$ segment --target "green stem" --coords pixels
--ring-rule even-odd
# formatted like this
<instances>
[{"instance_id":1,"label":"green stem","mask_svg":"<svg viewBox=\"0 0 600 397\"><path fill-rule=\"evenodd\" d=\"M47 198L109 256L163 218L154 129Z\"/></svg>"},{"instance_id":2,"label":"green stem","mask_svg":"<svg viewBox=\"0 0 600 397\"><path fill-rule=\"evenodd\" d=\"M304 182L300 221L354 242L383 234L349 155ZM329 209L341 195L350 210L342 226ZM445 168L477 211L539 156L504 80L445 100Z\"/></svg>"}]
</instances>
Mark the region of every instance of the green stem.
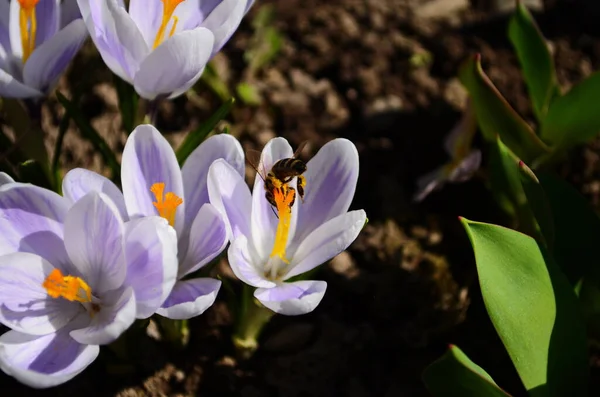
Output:
<instances>
[{"instance_id":1,"label":"green stem","mask_svg":"<svg viewBox=\"0 0 600 397\"><path fill-rule=\"evenodd\" d=\"M248 286L244 285L238 315L236 328L232 337L234 345L239 354L242 358L247 359L251 357L258 347L258 339L265 325L268 323L275 313L264 306L253 297L253 288Z\"/></svg>"},{"instance_id":2,"label":"green stem","mask_svg":"<svg viewBox=\"0 0 600 397\"><path fill-rule=\"evenodd\" d=\"M161 330L162 338L176 348L180 349L186 347L189 341L189 331L188 320L174 320L159 316L154 316Z\"/></svg>"}]
</instances>

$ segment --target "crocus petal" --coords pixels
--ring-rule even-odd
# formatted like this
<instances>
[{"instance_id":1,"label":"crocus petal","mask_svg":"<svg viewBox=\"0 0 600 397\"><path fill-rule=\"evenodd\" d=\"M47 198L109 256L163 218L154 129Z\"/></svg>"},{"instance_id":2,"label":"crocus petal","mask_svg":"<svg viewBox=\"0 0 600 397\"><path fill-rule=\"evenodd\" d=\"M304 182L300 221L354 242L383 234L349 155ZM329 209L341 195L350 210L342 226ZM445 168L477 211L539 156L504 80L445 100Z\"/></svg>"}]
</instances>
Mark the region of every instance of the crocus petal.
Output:
<instances>
[{"instance_id":1,"label":"crocus petal","mask_svg":"<svg viewBox=\"0 0 600 397\"><path fill-rule=\"evenodd\" d=\"M10 331L0 336L0 367L6 374L15 378L21 383L34 388L46 388L55 386L68 381L80 373L95 360L99 353L99 345L82 345L71 338L66 330L62 330L57 333L41 336L34 336L14 331Z\"/></svg>"},{"instance_id":2,"label":"crocus petal","mask_svg":"<svg viewBox=\"0 0 600 397\"><path fill-rule=\"evenodd\" d=\"M0 97L15 98L35 98L43 96L43 93L35 88L29 87L24 84L20 82L11 75L4 71L5 70L0 69Z\"/></svg>"},{"instance_id":3,"label":"crocus petal","mask_svg":"<svg viewBox=\"0 0 600 397\"><path fill-rule=\"evenodd\" d=\"M181 172L173 149L164 137L151 125L140 125L132 133L128 139L123 152L121 177L122 181L122 187L128 212L131 218L158 215L157 211L153 204L155 198L150 190L152 184L161 182L165 184L165 193L172 192L179 197L184 198L184 202L177 209L176 214L175 227L179 234L184 227L185 200Z\"/></svg>"},{"instance_id":4,"label":"crocus petal","mask_svg":"<svg viewBox=\"0 0 600 397\"><path fill-rule=\"evenodd\" d=\"M60 16L60 26L61 28L66 26L76 19L82 18L80 10L76 0L63 0L61 5Z\"/></svg>"},{"instance_id":5,"label":"crocus petal","mask_svg":"<svg viewBox=\"0 0 600 397\"><path fill-rule=\"evenodd\" d=\"M147 99L154 99L160 95L168 95L172 98L174 93L181 94L198 80L210 57L214 39L213 35L208 29L198 28L193 30L181 32L168 39L150 53L142 63L134 78L134 86L139 95Z\"/></svg>"},{"instance_id":6,"label":"crocus petal","mask_svg":"<svg viewBox=\"0 0 600 397\"><path fill-rule=\"evenodd\" d=\"M305 239L300 244L292 259L289 272L285 275L284 279L286 280L294 276L307 272L329 260L343 251L354 241L362 229L366 221L366 213L362 210L356 210L339 216L327 222L316 229Z\"/></svg>"},{"instance_id":7,"label":"crocus petal","mask_svg":"<svg viewBox=\"0 0 600 397\"><path fill-rule=\"evenodd\" d=\"M116 206L108 196L97 192L90 192L74 204L67 214L65 222L65 247L73 265L91 288L94 294L100 294L120 287L125 280L126 270L123 248L124 226Z\"/></svg>"},{"instance_id":8,"label":"crocus petal","mask_svg":"<svg viewBox=\"0 0 600 397\"><path fill-rule=\"evenodd\" d=\"M15 57L22 58L23 54L22 42L21 41L20 18L20 3L17 1L10 1L9 20L9 30L12 52Z\"/></svg>"},{"instance_id":9,"label":"crocus petal","mask_svg":"<svg viewBox=\"0 0 600 397\"><path fill-rule=\"evenodd\" d=\"M127 275L125 284L132 287L135 293L137 309L136 318L146 318L152 315L163 303L169 295L176 281L178 263L177 256L177 237L174 229L170 227L165 219L155 216L132 221L126 224L126 233L125 244L127 268Z\"/></svg>"},{"instance_id":10,"label":"crocus petal","mask_svg":"<svg viewBox=\"0 0 600 397\"><path fill-rule=\"evenodd\" d=\"M325 293L327 287L327 283L323 281L312 281L307 280L290 283L282 283L273 288L259 288L255 291L254 295L263 305L277 313L290 316L306 314L312 312L318 305L321 301Z\"/></svg>"},{"instance_id":11,"label":"crocus petal","mask_svg":"<svg viewBox=\"0 0 600 397\"><path fill-rule=\"evenodd\" d=\"M102 345L111 343L115 340L133 324L136 314L136 307L135 296L132 288L126 288L121 291L117 290L110 293L103 297L100 311L96 313L87 327L74 330L70 332L71 337L79 343L93 345Z\"/></svg>"},{"instance_id":12,"label":"crocus petal","mask_svg":"<svg viewBox=\"0 0 600 397\"><path fill-rule=\"evenodd\" d=\"M9 175L3 172L0 172L0 186L2 186L2 185L15 182L13 178Z\"/></svg>"},{"instance_id":13,"label":"crocus petal","mask_svg":"<svg viewBox=\"0 0 600 397\"><path fill-rule=\"evenodd\" d=\"M0 1L0 57L3 49L6 55L12 53L11 48L10 37L9 33L10 17L10 3L5 1Z\"/></svg>"},{"instance_id":14,"label":"crocus petal","mask_svg":"<svg viewBox=\"0 0 600 397\"><path fill-rule=\"evenodd\" d=\"M40 256L57 266L63 263L67 263L68 259L63 242L63 223L67 213L69 205L68 201L52 191L28 184L14 183L0 185L0 255L15 252L30 252Z\"/></svg>"},{"instance_id":15,"label":"crocus petal","mask_svg":"<svg viewBox=\"0 0 600 397\"><path fill-rule=\"evenodd\" d=\"M413 201L419 202L423 200L431 193L442 186L447 180L446 166L442 166L433 170L422 176L417 180L417 189L413 197Z\"/></svg>"},{"instance_id":16,"label":"crocus petal","mask_svg":"<svg viewBox=\"0 0 600 397\"><path fill-rule=\"evenodd\" d=\"M271 204L266 200L265 195L264 180L258 174L255 179L252 197L251 228L252 232L252 241L259 258L266 260L272 249L275 239L275 235L278 223L278 219ZM285 158L289 158L293 156L293 150L285 138L274 138L267 143L262 151L260 163L256 165L264 177L278 160ZM292 221L295 226L296 221L297 205L295 203L293 210L292 217ZM295 227L290 227L288 241L291 241L294 235Z\"/></svg>"},{"instance_id":17,"label":"crocus petal","mask_svg":"<svg viewBox=\"0 0 600 397\"><path fill-rule=\"evenodd\" d=\"M70 24L48 40L34 51L26 63L23 72L23 80L26 85L46 93L50 91L55 85L59 78L78 51L87 37L87 32L85 24L82 20L75 20Z\"/></svg>"},{"instance_id":18,"label":"crocus petal","mask_svg":"<svg viewBox=\"0 0 600 397\"><path fill-rule=\"evenodd\" d=\"M211 204L215 206L225 217L228 229L228 233L231 239L235 239L241 236L250 236L250 217L252 202L252 198L247 185L242 177L235 169L224 160L218 159L210 166L207 182L208 191Z\"/></svg>"},{"instance_id":19,"label":"crocus petal","mask_svg":"<svg viewBox=\"0 0 600 397\"><path fill-rule=\"evenodd\" d=\"M80 168L76 168L68 172L65 176L62 183L62 188L63 196L70 200L71 204L73 204L90 192L95 191L107 195L117 207L121 216L124 221L128 221L128 216L123 195L119 189L112 181L105 177L92 171Z\"/></svg>"},{"instance_id":20,"label":"crocus petal","mask_svg":"<svg viewBox=\"0 0 600 397\"><path fill-rule=\"evenodd\" d=\"M481 162L482 155L480 150L476 149L470 152L456 167L452 169L448 176L448 180L452 182L464 182L471 178L475 172L479 169Z\"/></svg>"},{"instance_id":21,"label":"crocus petal","mask_svg":"<svg viewBox=\"0 0 600 397\"><path fill-rule=\"evenodd\" d=\"M51 264L37 255L26 253L16 253L0 256L0 322L12 329L34 335L43 335L52 333L68 324L83 308L79 303L71 302L61 298L51 298L43 286L44 281L54 268Z\"/></svg>"},{"instance_id":22,"label":"crocus petal","mask_svg":"<svg viewBox=\"0 0 600 397\"><path fill-rule=\"evenodd\" d=\"M243 236L241 236L233 241L228 250L228 260L232 270L238 279L247 284L259 288L272 288L276 286L275 283L265 278L261 272L253 262L252 254L248 245L248 240Z\"/></svg>"},{"instance_id":23,"label":"crocus petal","mask_svg":"<svg viewBox=\"0 0 600 397\"><path fill-rule=\"evenodd\" d=\"M57 33L59 28L60 8L60 0L42 0L35 5L36 21L36 27L35 48L38 48Z\"/></svg>"},{"instance_id":24,"label":"crocus petal","mask_svg":"<svg viewBox=\"0 0 600 397\"><path fill-rule=\"evenodd\" d=\"M254 3L255 0L248 0L247 3L245 12L247 13Z\"/></svg>"},{"instance_id":25,"label":"crocus petal","mask_svg":"<svg viewBox=\"0 0 600 397\"><path fill-rule=\"evenodd\" d=\"M142 62L148 54L150 50L138 28L122 5L115 0L77 0L82 15L92 39L105 63L113 72L123 79L131 83Z\"/></svg>"},{"instance_id":26,"label":"crocus petal","mask_svg":"<svg viewBox=\"0 0 600 397\"><path fill-rule=\"evenodd\" d=\"M304 175L306 179L305 196L304 202L299 205L296 232L296 241L301 241L322 224L342 214L346 213L354 196L359 172L359 159L357 150L354 144L346 139L335 139L322 147L319 151L307 164L307 170Z\"/></svg>"},{"instance_id":27,"label":"crocus petal","mask_svg":"<svg viewBox=\"0 0 600 397\"><path fill-rule=\"evenodd\" d=\"M207 139L190 154L182 168L183 183L186 203L185 212L186 225L190 225L195 218L199 210L204 204L209 202L207 183L208 172L211 164L217 159L222 158L228 163L243 177L245 169L244 158L244 152L238 140L229 134L218 134Z\"/></svg>"},{"instance_id":28,"label":"crocus petal","mask_svg":"<svg viewBox=\"0 0 600 397\"><path fill-rule=\"evenodd\" d=\"M177 320L188 319L200 315L213 304L221 285L221 281L209 278L199 278L195 279L177 282L170 296L157 313L168 318Z\"/></svg>"},{"instance_id":29,"label":"crocus petal","mask_svg":"<svg viewBox=\"0 0 600 397\"><path fill-rule=\"evenodd\" d=\"M160 25L162 21L164 5L162 0L130 0L129 5L129 13L131 18L135 23L143 36L148 47L152 47ZM185 1L181 4L178 7L190 1ZM166 34L171 30L168 28Z\"/></svg>"},{"instance_id":30,"label":"crocus petal","mask_svg":"<svg viewBox=\"0 0 600 397\"><path fill-rule=\"evenodd\" d=\"M221 213L212 204L205 204L198 213L196 218L193 223L189 235L189 242L186 255L180 266L178 276L180 278L201 268L212 260L224 250L228 242L227 226Z\"/></svg>"},{"instance_id":31,"label":"crocus petal","mask_svg":"<svg viewBox=\"0 0 600 397\"><path fill-rule=\"evenodd\" d=\"M205 27L213 32L215 40L214 41L213 55L223 47L233 34L238 27L246 11L246 0L222 0L204 21L201 26Z\"/></svg>"}]
</instances>

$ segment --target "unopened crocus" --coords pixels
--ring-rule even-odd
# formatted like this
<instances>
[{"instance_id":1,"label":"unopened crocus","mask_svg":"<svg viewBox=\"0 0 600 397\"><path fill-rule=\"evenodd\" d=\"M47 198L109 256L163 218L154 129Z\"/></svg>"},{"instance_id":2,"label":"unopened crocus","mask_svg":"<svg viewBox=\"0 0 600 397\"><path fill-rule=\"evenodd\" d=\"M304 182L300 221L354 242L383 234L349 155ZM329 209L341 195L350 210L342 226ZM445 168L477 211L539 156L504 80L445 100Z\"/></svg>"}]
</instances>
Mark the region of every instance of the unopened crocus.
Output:
<instances>
[{"instance_id":1,"label":"unopened crocus","mask_svg":"<svg viewBox=\"0 0 600 397\"><path fill-rule=\"evenodd\" d=\"M450 157L450 161L442 166L420 177L417 182L417 190L414 196L414 201L421 201L432 192L439 189L446 183L458 183L467 181L479 169L481 161L481 151L477 149L472 148L472 141L476 132L477 124L472 105L469 102L465 111L459 121L446 138L444 145L446 151Z\"/></svg>"},{"instance_id":2,"label":"unopened crocus","mask_svg":"<svg viewBox=\"0 0 600 397\"><path fill-rule=\"evenodd\" d=\"M154 99L158 97L175 97L187 91L200 77L209 59L228 41L239 25L243 17L252 4L252 0L131 0L127 11L121 0L78 0L81 12L93 40L107 66L117 75L134 86L139 95L148 99Z\"/></svg>"},{"instance_id":3,"label":"unopened crocus","mask_svg":"<svg viewBox=\"0 0 600 397\"><path fill-rule=\"evenodd\" d=\"M42 97L51 91L66 68L81 47L88 35L84 22L78 16L73 0L68 0L62 3L58 0L1 0L0 5L0 96L11 98L37 98Z\"/></svg>"},{"instance_id":4,"label":"unopened crocus","mask_svg":"<svg viewBox=\"0 0 600 397\"><path fill-rule=\"evenodd\" d=\"M241 281L256 288L254 295L263 305L275 312L287 315L298 315L310 312L322 301L327 285L325 281L302 280L289 282L291 278L301 275L324 263L343 251L354 241L366 222L366 213L362 210L348 211L355 191L359 170L358 153L353 143L345 139L335 139L325 145L307 164L305 194L303 202L297 196L294 201L289 189L273 194L278 208L272 207L266 199L263 179L257 176L251 193L242 176L226 162L219 160L212 165L209 172L208 185L210 200L226 217L232 240L228 253L229 262L234 273ZM284 138L274 138L263 149L259 168L267 171L280 159L292 157L293 150ZM296 188L295 177L288 186Z\"/></svg>"},{"instance_id":5,"label":"unopened crocus","mask_svg":"<svg viewBox=\"0 0 600 397\"><path fill-rule=\"evenodd\" d=\"M176 283L171 293L157 313L172 319L187 319L201 314L213 304L221 285L219 280L201 277L189 278L190 274L200 269L219 255L225 248L228 241L227 229L223 218L217 209L209 203L206 183L209 166L217 159L224 159L239 176L244 172L244 153L237 139L227 134L216 135L207 139L190 155L180 170L175 154L167 140L151 125L141 125L134 130L128 139L123 152L121 181L123 193L109 180L93 172L81 169L72 170L64 177L63 194L74 202L90 191L102 191L111 197L117 205L123 219L134 219L159 215L167 220L177 231L179 265Z\"/></svg>"},{"instance_id":6,"label":"unopened crocus","mask_svg":"<svg viewBox=\"0 0 600 397\"><path fill-rule=\"evenodd\" d=\"M12 330L0 336L0 368L23 383L36 388L51 387L67 381L82 371L97 357L100 345L108 344L116 339L138 318L148 317L163 303L174 283L176 267L176 242L174 230L160 217L146 218L124 224L113 201L103 193L91 192L72 205L67 199L47 190L31 185L6 181L0 188L0 322Z\"/></svg>"}]
</instances>

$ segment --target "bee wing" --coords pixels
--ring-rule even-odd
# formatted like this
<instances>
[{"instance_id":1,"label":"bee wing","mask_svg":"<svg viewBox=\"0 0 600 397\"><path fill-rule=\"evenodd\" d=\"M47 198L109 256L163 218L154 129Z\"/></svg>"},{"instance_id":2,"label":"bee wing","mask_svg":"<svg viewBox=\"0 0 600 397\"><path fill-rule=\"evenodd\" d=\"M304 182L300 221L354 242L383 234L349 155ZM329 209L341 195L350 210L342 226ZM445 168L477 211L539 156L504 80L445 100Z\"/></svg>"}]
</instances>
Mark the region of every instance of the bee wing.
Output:
<instances>
[{"instance_id":1,"label":"bee wing","mask_svg":"<svg viewBox=\"0 0 600 397\"><path fill-rule=\"evenodd\" d=\"M246 159L251 166L264 181L266 180L267 174L264 168L264 164L261 161L261 152L253 149L248 149L246 152Z\"/></svg>"},{"instance_id":2,"label":"bee wing","mask_svg":"<svg viewBox=\"0 0 600 397\"><path fill-rule=\"evenodd\" d=\"M307 140L302 142L301 142L297 148L293 155L293 158L297 158L299 154L303 151L309 141Z\"/></svg>"}]
</instances>

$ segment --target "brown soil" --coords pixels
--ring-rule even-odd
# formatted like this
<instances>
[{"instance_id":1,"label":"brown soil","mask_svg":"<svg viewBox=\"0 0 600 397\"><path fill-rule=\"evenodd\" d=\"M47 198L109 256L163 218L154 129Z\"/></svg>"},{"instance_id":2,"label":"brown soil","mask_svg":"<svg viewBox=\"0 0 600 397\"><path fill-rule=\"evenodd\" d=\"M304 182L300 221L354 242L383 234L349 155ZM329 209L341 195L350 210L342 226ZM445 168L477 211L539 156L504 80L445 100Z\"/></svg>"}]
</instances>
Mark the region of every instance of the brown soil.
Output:
<instances>
[{"instance_id":1,"label":"brown soil","mask_svg":"<svg viewBox=\"0 0 600 397\"><path fill-rule=\"evenodd\" d=\"M323 267L319 276L330 284L322 304L310 315L293 318L276 316L264 331L261 350L249 361L237 360L229 339L232 323L223 298L204 315L191 321L192 335L188 349L179 352L151 339L142 340L143 352L135 369L105 365L114 358L109 351L71 383L43 392L32 392L1 374L0 395L63 396L68 395L109 396L307 396L427 396L421 377L424 368L443 353L450 342L458 345L502 386L517 396L526 394L486 314L477 285L472 250L456 217L500 223L505 220L480 180L449 186L417 205L411 202L417 178L446 161L441 140L458 119L467 96L455 77L460 63L473 52L481 52L485 71L520 113L532 119L518 65L505 33L507 18L444 3L450 8L440 18L427 0L273 0L256 2L273 4L277 13L276 26L286 37L281 56L253 78L264 99L260 107L238 106L228 120L246 148L258 148L278 134L295 144L310 139L312 152L334 137L347 137L356 143L361 157L361 175L353 207L366 209L370 222L352 248ZM600 39L596 16L577 8L551 8L537 18L554 48L560 82L567 87L600 67ZM116 151L121 151L127 135L121 131L116 98L109 74L93 51L84 51L62 87L80 87L84 110ZM189 129L205 119L220 101L200 83L198 101L181 98L160 108L158 127L177 145ZM598 206L600 200L600 141L574 151L560 170ZM257 5L216 62L231 88L244 74L243 52L251 37L250 21L258 10ZM64 169L80 166L105 172L100 158L73 128L65 139ZM53 101L45 110L49 148L54 146L60 106ZM599 359L592 358L592 369L598 391ZM89 86L81 87L82 76Z\"/></svg>"}]
</instances>

